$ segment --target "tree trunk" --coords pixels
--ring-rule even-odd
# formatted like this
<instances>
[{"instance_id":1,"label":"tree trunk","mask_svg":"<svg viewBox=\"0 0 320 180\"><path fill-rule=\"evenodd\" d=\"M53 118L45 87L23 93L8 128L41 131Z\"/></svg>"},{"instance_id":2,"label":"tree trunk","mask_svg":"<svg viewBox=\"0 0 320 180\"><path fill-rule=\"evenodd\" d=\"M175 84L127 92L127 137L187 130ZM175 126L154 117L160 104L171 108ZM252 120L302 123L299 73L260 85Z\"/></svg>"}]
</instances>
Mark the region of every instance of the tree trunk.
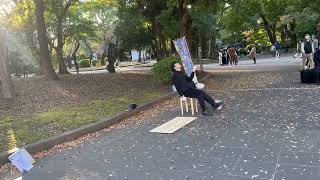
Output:
<instances>
[{"instance_id":1,"label":"tree trunk","mask_svg":"<svg viewBox=\"0 0 320 180\"><path fill-rule=\"evenodd\" d=\"M75 57L77 52L78 52L79 48L80 48L80 44L79 40L76 40L76 43L74 51L72 53L72 57Z\"/></svg>"},{"instance_id":2,"label":"tree trunk","mask_svg":"<svg viewBox=\"0 0 320 180\"><path fill-rule=\"evenodd\" d=\"M71 62L72 58L70 57L73 57L69 54L66 58L67 64L69 69L73 68L72 67L72 63Z\"/></svg>"},{"instance_id":3,"label":"tree trunk","mask_svg":"<svg viewBox=\"0 0 320 180\"><path fill-rule=\"evenodd\" d=\"M141 50L139 50L139 57L138 62L141 62Z\"/></svg>"},{"instance_id":4,"label":"tree trunk","mask_svg":"<svg viewBox=\"0 0 320 180\"><path fill-rule=\"evenodd\" d=\"M216 39L215 34L211 39L211 55L210 55L213 62L218 56L218 53L216 47Z\"/></svg>"},{"instance_id":5,"label":"tree trunk","mask_svg":"<svg viewBox=\"0 0 320 180\"><path fill-rule=\"evenodd\" d=\"M155 44L154 39L151 44L151 47L154 54L154 56L157 60L158 62L160 60L158 54L158 53L155 47Z\"/></svg>"},{"instance_id":6,"label":"tree trunk","mask_svg":"<svg viewBox=\"0 0 320 180\"><path fill-rule=\"evenodd\" d=\"M191 52L192 46L192 21L191 16L187 13L189 12L186 12L183 17L182 20L182 36L185 36L186 38L189 49Z\"/></svg>"},{"instance_id":7,"label":"tree trunk","mask_svg":"<svg viewBox=\"0 0 320 180\"><path fill-rule=\"evenodd\" d=\"M74 62L75 67L77 71L77 74L79 74L79 65L77 61L77 57L76 54L80 46L80 42L77 40L76 48L75 49L72 53L72 58Z\"/></svg>"},{"instance_id":8,"label":"tree trunk","mask_svg":"<svg viewBox=\"0 0 320 180\"><path fill-rule=\"evenodd\" d=\"M281 40L282 44L287 44L287 33L286 35L287 30L287 26L285 24L282 28L281 33Z\"/></svg>"},{"instance_id":9,"label":"tree trunk","mask_svg":"<svg viewBox=\"0 0 320 180\"><path fill-rule=\"evenodd\" d=\"M178 8L178 14L180 18L181 22L180 33L181 36L185 36L186 38L189 49L191 52L192 46L192 19L188 12L187 7L186 0L178 0L177 4Z\"/></svg>"},{"instance_id":10,"label":"tree trunk","mask_svg":"<svg viewBox=\"0 0 320 180\"><path fill-rule=\"evenodd\" d=\"M207 57L210 59L212 59L211 54L212 56L212 52L211 48L212 44L212 40L213 39L209 38L208 43L208 50Z\"/></svg>"},{"instance_id":11,"label":"tree trunk","mask_svg":"<svg viewBox=\"0 0 320 180\"><path fill-rule=\"evenodd\" d=\"M290 26L291 30L290 28L291 31L293 43L293 45L296 45L298 41L297 38L296 28L297 26L296 20L294 17Z\"/></svg>"},{"instance_id":12,"label":"tree trunk","mask_svg":"<svg viewBox=\"0 0 320 180\"><path fill-rule=\"evenodd\" d=\"M154 37L155 47L157 51L158 58L161 59L166 56L166 46L165 39L163 35L163 29L161 24L158 20L154 20L153 33Z\"/></svg>"},{"instance_id":13,"label":"tree trunk","mask_svg":"<svg viewBox=\"0 0 320 180\"><path fill-rule=\"evenodd\" d=\"M108 39L106 33L104 33L103 36L104 43L102 57L102 61L104 61L108 54ZM90 64L92 60L92 56L90 56Z\"/></svg>"},{"instance_id":14,"label":"tree trunk","mask_svg":"<svg viewBox=\"0 0 320 180\"><path fill-rule=\"evenodd\" d=\"M59 62L59 74L68 74L68 71L67 71L63 55L63 48L64 44L63 39L63 18L61 17L58 18L57 27L57 46L56 51Z\"/></svg>"},{"instance_id":15,"label":"tree trunk","mask_svg":"<svg viewBox=\"0 0 320 180\"><path fill-rule=\"evenodd\" d=\"M261 13L260 16L262 18L264 25L265 30L266 28L267 34L271 43L273 44L277 41L276 36L275 27L272 27L272 26L266 16L266 15Z\"/></svg>"},{"instance_id":16,"label":"tree trunk","mask_svg":"<svg viewBox=\"0 0 320 180\"><path fill-rule=\"evenodd\" d=\"M169 41L171 42L171 54L176 54L176 51L173 40Z\"/></svg>"},{"instance_id":17,"label":"tree trunk","mask_svg":"<svg viewBox=\"0 0 320 180\"><path fill-rule=\"evenodd\" d=\"M199 42L198 47L198 58L200 65L200 71L203 72L203 68L202 55L202 47L203 35L201 31L199 29L198 35L199 39L198 42L199 40L198 44Z\"/></svg>"},{"instance_id":18,"label":"tree trunk","mask_svg":"<svg viewBox=\"0 0 320 180\"><path fill-rule=\"evenodd\" d=\"M297 39L296 28L296 21L294 17L292 20L292 22L290 22L290 28L289 30L287 27L286 32L289 36L290 38L290 45L291 47L295 47L297 43Z\"/></svg>"},{"instance_id":19,"label":"tree trunk","mask_svg":"<svg viewBox=\"0 0 320 180\"><path fill-rule=\"evenodd\" d=\"M36 7L36 15L37 27L38 39L40 47L40 60L41 70L44 76L49 79L54 80L58 79L53 67L50 55L49 54L48 43L48 39L46 33L46 29L44 17L44 4L43 0L34 0Z\"/></svg>"},{"instance_id":20,"label":"tree trunk","mask_svg":"<svg viewBox=\"0 0 320 180\"><path fill-rule=\"evenodd\" d=\"M80 46L80 44L79 40L76 40L76 43L74 47L76 48L73 50L72 50L71 54L68 55L66 59L67 59L67 62L70 70L72 68L71 65L71 60L73 59L75 63L76 61L75 59L77 58L76 54Z\"/></svg>"},{"instance_id":21,"label":"tree trunk","mask_svg":"<svg viewBox=\"0 0 320 180\"><path fill-rule=\"evenodd\" d=\"M162 58L168 56L168 54L166 42L164 37L161 33L159 36L161 47L162 57L161 55Z\"/></svg>"},{"instance_id":22,"label":"tree trunk","mask_svg":"<svg viewBox=\"0 0 320 180\"><path fill-rule=\"evenodd\" d=\"M2 88L2 93L4 98L13 98L16 96L14 86L12 81L10 72L8 68L8 54L7 39L7 35L6 31L0 29L0 71L0 84Z\"/></svg>"}]
</instances>

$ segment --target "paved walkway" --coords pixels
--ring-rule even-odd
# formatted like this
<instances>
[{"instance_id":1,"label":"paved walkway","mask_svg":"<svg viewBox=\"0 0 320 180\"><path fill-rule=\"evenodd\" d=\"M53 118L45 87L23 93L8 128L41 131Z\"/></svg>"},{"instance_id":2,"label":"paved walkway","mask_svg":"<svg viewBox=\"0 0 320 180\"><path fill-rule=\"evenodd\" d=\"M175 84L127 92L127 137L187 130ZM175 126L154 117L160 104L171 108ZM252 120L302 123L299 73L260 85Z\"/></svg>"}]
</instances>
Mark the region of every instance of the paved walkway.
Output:
<instances>
[{"instance_id":1,"label":"paved walkway","mask_svg":"<svg viewBox=\"0 0 320 180\"><path fill-rule=\"evenodd\" d=\"M320 88L316 85L302 85L299 81L299 72L294 71L290 72L245 72L217 73L206 83L208 93L226 101L223 111L215 112L213 117L200 117L190 124L171 135L149 133L148 131L180 115L178 100L174 99L140 115L129 119L97 138L91 139L75 149L62 151L38 160L34 169L28 174L23 176L23 180L41 180L74 179L89 180L96 179L119 180L125 179L136 180L205 180L209 179L220 180L247 180L251 179L290 180L313 180L320 179L320 133L319 128L320 122ZM18 177L18 173L8 174L0 175L0 179L8 179Z\"/></svg>"},{"instance_id":2,"label":"paved walkway","mask_svg":"<svg viewBox=\"0 0 320 180\"><path fill-rule=\"evenodd\" d=\"M237 66L221 66L217 63L204 65L204 69L207 71L232 70L274 70L278 71L284 69L289 70L287 69L295 70L299 69L301 64L302 60L301 58L293 58L293 54L286 54L282 56L281 56L279 60L277 60L274 58L270 56L257 56L257 64L253 64L253 60L250 60L246 57L240 58Z\"/></svg>"},{"instance_id":3,"label":"paved walkway","mask_svg":"<svg viewBox=\"0 0 320 180\"><path fill-rule=\"evenodd\" d=\"M221 66L217 63L208 64L204 65L204 70L207 71L211 72L222 71L229 70L227 71L240 70L275 70L277 71L285 69L288 70L288 69L293 70L298 70L303 59L299 58L293 58L293 54L283 54L285 55L281 56L279 60L277 60L269 55L267 55L257 56L257 64L253 64L253 60L250 60L246 57L239 58L239 62L237 66ZM122 67L116 69L117 72L138 71L149 71L152 69L152 65L156 63L156 62L157 61L153 60L148 63L149 64L142 65ZM99 70L94 70L94 68L86 68L79 72L81 74L103 73L107 73L109 72L105 69ZM72 74L76 74L74 68L71 72Z\"/></svg>"},{"instance_id":4,"label":"paved walkway","mask_svg":"<svg viewBox=\"0 0 320 180\"><path fill-rule=\"evenodd\" d=\"M116 67L116 72L120 72L137 71L149 71L153 68L152 67L156 62L156 60L151 60L153 61L148 61L147 64L144 64L134 65L134 63L124 62L121 63L121 67ZM109 73L107 69L105 68L100 67L99 71L98 69L97 71L95 67L90 67L92 68L81 68L79 72L81 74L90 74L105 73ZM77 74L75 69L71 69L73 70L68 70L73 74Z\"/></svg>"}]
</instances>

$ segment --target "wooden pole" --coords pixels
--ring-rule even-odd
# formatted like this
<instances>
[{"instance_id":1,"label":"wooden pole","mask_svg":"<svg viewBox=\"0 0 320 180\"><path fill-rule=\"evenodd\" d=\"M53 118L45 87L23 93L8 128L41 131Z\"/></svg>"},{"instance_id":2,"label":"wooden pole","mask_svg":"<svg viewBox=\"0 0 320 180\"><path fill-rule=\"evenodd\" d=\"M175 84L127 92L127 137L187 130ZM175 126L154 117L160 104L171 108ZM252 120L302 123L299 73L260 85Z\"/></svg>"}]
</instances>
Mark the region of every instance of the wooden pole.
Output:
<instances>
[{"instance_id":1,"label":"wooden pole","mask_svg":"<svg viewBox=\"0 0 320 180\"><path fill-rule=\"evenodd\" d=\"M0 29L0 78L2 93L4 98L14 98L16 94L15 95L15 91L14 86L12 81L10 72L8 66L9 66L8 59L8 58L7 33L4 29Z\"/></svg>"}]
</instances>

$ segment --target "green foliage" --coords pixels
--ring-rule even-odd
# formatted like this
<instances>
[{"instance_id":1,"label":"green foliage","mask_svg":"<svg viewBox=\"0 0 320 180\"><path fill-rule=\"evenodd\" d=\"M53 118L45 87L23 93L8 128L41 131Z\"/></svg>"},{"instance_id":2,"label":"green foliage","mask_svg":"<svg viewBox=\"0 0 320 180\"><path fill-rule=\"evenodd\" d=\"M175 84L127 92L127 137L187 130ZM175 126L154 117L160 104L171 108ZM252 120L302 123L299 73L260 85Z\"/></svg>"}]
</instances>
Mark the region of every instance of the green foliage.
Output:
<instances>
[{"instance_id":1,"label":"green foliage","mask_svg":"<svg viewBox=\"0 0 320 180\"><path fill-rule=\"evenodd\" d=\"M181 62L180 58L175 56L171 56L163 59L156 63L153 67L153 72L155 79L163 83L170 83L172 74L170 67L172 63Z\"/></svg>"},{"instance_id":2,"label":"green foliage","mask_svg":"<svg viewBox=\"0 0 320 180\"><path fill-rule=\"evenodd\" d=\"M297 15L297 22L298 20L297 27L297 33L298 39L302 40L307 33L309 34L313 34L317 26L320 22L319 16L320 18L320 12L314 12L309 8L307 8L305 9Z\"/></svg>"},{"instance_id":3,"label":"green foliage","mask_svg":"<svg viewBox=\"0 0 320 180\"><path fill-rule=\"evenodd\" d=\"M10 72L14 74L19 77L22 76L23 76L24 73L31 74L29 73L34 73L38 74L39 68L35 64L30 61L28 61L22 57L19 53L15 52L9 52L9 66Z\"/></svg>"},{"instance_id":4,"label":"green foliage","mask_svg":"<svg viewBox=\"0 0 320 180\"><path fill-rule=\"evenodd\" d=\"M91 67L90 62L90 60L88 59L83 59L79 61L79 66L80 68Z\"/></svg>"},{"instance_id":5,"label":"green foliage","mask_svg":"<svg viewBox=\"0 0 320 180\"><path fill-rule=\"evenodd\" d=\"M163 33L166 38L171 38L176 37L179 31L180 22L179 21L177 17L178 16L173 16L175 9L175 7L174 6L170 6L165 10L157 17L160 22L164 27L164 31Z\"/></svg>"},{"instance_id":6,"label":"green foliage","mask_svg":"<svg viewBox=\"0 0 320 180\"><path fill-rule=\"evenodd\" d=\"M100 64L100 66L105 65L102 61L101 59L96 59L98 60L93 60L92 62L92 66L95 67L98 65L96 64Z\"/></svg>"},{"instance_id":7,"label":"green foliage","mask_svg":"<svg viewBox=\"0 0 320 180\"><path fill-rule=\"evenodd\" d=\"M17 74L21 74L24 64L24 63L20 55L16 52L10 52L8 57L9 61L9 68L11 72L12 73Z\"/></svg>"},{"instance_id":8,"label":"green foliage","mask_svg":"<svg viewBox=\"0 0 320 180\"><path fill-rule=\"evenodd\" d=\"M245 49L246 48L243 48L239 49L239 54L242 55L246 55L247 53Z\"/></svg>"},{"instance_id":9,"label":"green foliage","mask_svg":"<svg viewBox=\"0 0 320 180\"><path fill-rule=\"evenodd\" d=\"M89 56L83 53L82 52L79 56L79 59L85 59L89 58Z\"/></svg>"},{"instance_id":10,"label":"green foliage","mask_svg":"<svg viewBox=\"0 0 320 180\"><path fill-rule=\"evenodd\" d=\"M86 59L92 51L99 49L110 41L117 42L119 52L124 52L133 49L139 50L144 48L152 49L157 57L162 57L172 53L170 45L171 40L177 38L181 35L182 18L179 13L179 3L191 5L191 9L187 9L192 19L192 43L196 45L200 35L202 35L204 54L207 49L209 41L216 37L217 41L220 46L240 45L244 46L254 44L263 47L271 46L270 41L276 36L279 41L287 46L294 46L296 39L301 40L306 33L314 34L316 26L320 23L320 15L318 7L320 0L226 0L222 1L202 0L195 1L161 0L89 0L85 1L73 0L45 0L45 18L49 40L52 46L57 41L58 33L58 18L63 21L62 35L64 56L72 53L76 44L80 41L80 47L76 54L86 53L78 59ZM17 39L32 50L35 58L38 53L38 44L36 40L35 9L33 0L24 0L17 3L10 13L3 13L3 23L9 31L18 34ZM4 7L9 2L14 3L9 0L3 0L0 4ZM53 57L53 64L57 67L58 62L56 57ZM269 25L265 25L262 16L267 18ZM266 32L267 27L272 27L272 34ZM286 36L282 39L281 32L285 32ZM191 51L195 51L196 47L191 47ZM55 56L55 51L50 56Z\"/></svg>"},{"instance_id":11,"label":"green foliage","mask_svg":"<svg viewBox=\"0 0 320 180\"><path fill-rule=\"evenodd\" d=\"M143 14L139 11L139 7L135 6L132 6L124 5L120 7L119 12L119 22L116 28L116 33L121 39L122 45L125 49L129 50L134 49L140 50L151 44L152 40L151 35L148 29L150 28L150 22L148 22L147 18L143 16Z\"/></svg>"}]
</instances>

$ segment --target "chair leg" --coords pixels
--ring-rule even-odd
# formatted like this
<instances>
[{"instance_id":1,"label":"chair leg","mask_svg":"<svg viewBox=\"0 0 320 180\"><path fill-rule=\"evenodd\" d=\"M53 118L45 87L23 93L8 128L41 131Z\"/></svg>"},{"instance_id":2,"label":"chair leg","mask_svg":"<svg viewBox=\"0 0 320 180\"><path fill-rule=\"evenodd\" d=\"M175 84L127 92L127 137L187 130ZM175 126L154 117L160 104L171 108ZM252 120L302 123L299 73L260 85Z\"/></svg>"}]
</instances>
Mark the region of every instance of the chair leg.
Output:
<instances>
[{"instance_id":1,"label":"chair leg","mask_svg":"<svg viewBox=\"0 0 320 180\"><path fill-rule=\"evenodd\" d=\"M199 112L198 109L198 102L196 98L195 101L195 107L197 114Z\"/></svg>"},{"instance_id":2,"label":"chair leg","mask_svg":"<svg viewBox=\"0 0 320 180\"><path fill-rule=\"evenodd\" d=\"M183 102L184 101L180 100L180 105L182 116L184 113L183 106Z\"/></svg>"},{"instance_id":3,"label":"chair leg","mask_svg":"<svg viewBox=\"0 0 320 180\"><path fill-rule=\"evenodd\" d=\"M186 112L189 112L188 106L188 102L187 99L185 100L186 106L185 104L186 108Z\"/></svg>"},{"instance_id":4,"label":"chair leg","mask_svg":"<svg viewBox=\"0 0 320 180\"><path fill-rule=\"evenodd\" d=\"M190 98L191 105L191 109L192 115L194 115L194 111L193 102L193 98Z\"/></svg>"}]
</instances>

